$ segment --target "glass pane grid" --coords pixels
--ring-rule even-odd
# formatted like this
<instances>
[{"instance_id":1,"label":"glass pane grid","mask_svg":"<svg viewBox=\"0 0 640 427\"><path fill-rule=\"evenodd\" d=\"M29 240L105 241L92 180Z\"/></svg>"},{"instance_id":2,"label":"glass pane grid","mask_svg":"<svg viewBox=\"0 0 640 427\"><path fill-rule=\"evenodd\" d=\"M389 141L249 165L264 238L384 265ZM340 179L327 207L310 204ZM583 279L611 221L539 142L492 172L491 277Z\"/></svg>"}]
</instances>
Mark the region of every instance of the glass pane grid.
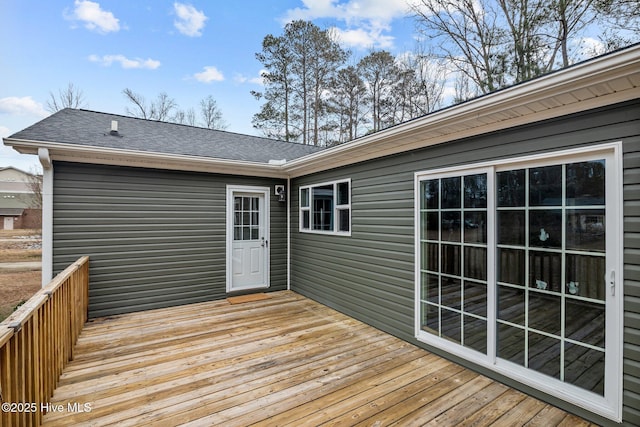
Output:
<instances>
[{"instance_id":1,"label":"glass pane grid","mask_svg":"<svg viewBox=\"0 0 640 427\"><path fill-rule=\"evenodd\" d=\"M522 286L502 279L522 276L508 273L508 269L498 266L497 278L499 306L507 300L506 289L521 290L524 294L524 325L500 318L500 309L498 316L498 356L565 381L580 385L586 375L587 367L579 368L580 362L579 358L591 350L592 356L604 352L604 334L593 332L585 337L584 333L576 333L576 339L569 338L567 328L570 322L576 322L568 317L566 308L579 303L589 303L595 318L603 317L598 329L604 330L604 298L596 291L583 295L578 281L568 273L587 268L598 273L600 259L604 265L604 242L598 238L604 233L604 189L595 193L602 195L602 205L580 205L578 199L593 201L594 197L576 197L569 206L567 170L572 168L571 163L549 167L524 169L524 174L517 171L506 171L508 175L524 178L524 198L513 197L509 198L525 201L521 206L496 207L498 218L504 213L524 211L525 240L524 245L502 243L500 236L497 243L498 265L502 253L522 252L517 268L524 271ZM522 337L522 349L516 352L507 344L510 335ZM604 274L596 274L596 283L603 280ZM503 172L499 172L497 182L504 182ZM598 386L593 386L592 391L602 393ZM561 184L557 186L556 179L548 179L549 175L556 177ZM591 191L591 186L581 186L586 191ZM587 342L588 338L602 345ZM580 244L589 245L581 249Z\"/></svg>"},{"instance_id":2,"label":"glass pane grid","mask_svg":"<svg viewBox=\"0 0 640 427\"><path fill-rule=\"evenodd\" d=\"M423 286L421 297L423 312L421 316L423 329L440 337L470 348L486 353L486 248L486 174L474 176L468 180L461 176L425 181L421 182L420 219L421 226L420 239L423 253L421 271L433 280L437 280L437 286ZM465 288L481 284L484 289L466 293ZM437 299L431 295L437 288ZM483 310L484 316L477 313Z\"/></svg>"},{"instance_id":3,"label":"glass pane grid","mask_svg":"<svg viewBox=\"0 0 640 427\"><path fill-rule=\"evenodd\" d=\"M234 240L258 240L260 227L259 220L259 197L236 196L234 200Z\"/></svg>"}]
</instances>

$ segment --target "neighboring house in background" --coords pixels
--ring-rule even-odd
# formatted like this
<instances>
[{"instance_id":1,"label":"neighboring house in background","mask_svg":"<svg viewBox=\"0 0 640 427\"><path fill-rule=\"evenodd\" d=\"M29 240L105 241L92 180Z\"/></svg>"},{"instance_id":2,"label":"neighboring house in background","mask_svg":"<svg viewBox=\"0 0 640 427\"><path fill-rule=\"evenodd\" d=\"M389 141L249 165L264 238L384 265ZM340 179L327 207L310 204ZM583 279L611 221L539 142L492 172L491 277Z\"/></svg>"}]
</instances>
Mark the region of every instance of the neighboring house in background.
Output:
<instances>
[{"instance_id":1,"label":"neighboring house in background","mask_svg":"<svg viewBox=\"0 0 640 427\"><path fill-rule=\"evenodd\" d=\"M65 109L3 140L21 153L38 154L44 167L43 278L45 282L81 255L90 255L90 317L224 298L238 292L291 289L403 339L600 424L640 425L640 61L640 46L636 45L326 150L260 138L88 111Z\"/></svg>"},{"instance_id":2,"label":"neighboring house in background","mask_svg":"<svg viewBox=\"0 0 640 427\"><path fill-rule=\"evenodd\" d=\"M41 195L37 192L35 188L41 180L41 176L30 174L14 167L0 167L0 229L41 228Z\"/></svg>"}]
</instances>

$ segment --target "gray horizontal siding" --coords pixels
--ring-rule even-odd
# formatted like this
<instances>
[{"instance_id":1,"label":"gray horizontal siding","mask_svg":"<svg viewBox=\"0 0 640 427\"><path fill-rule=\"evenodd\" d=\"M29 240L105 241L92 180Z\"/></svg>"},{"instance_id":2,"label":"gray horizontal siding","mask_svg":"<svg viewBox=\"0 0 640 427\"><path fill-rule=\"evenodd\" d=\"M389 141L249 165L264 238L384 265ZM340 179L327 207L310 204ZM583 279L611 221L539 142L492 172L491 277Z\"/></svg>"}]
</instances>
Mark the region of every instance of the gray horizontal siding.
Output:
<instances>
[{"instance_id":1,"label":"gray horizontal siding","mask_svg":"<svg viewBox=\"0 0 640 427\"><path fill-rule=\"evenodd\" d=\"M624 176L623 180L624 210L624 284L625 291L624 302L624 313L625 339L623 352L624 358L624 374L623 378L624 386L623 394L624 408L624 420L630 425L640 425L640 137L624 142Z\"/></svg>"},{"instance_id":2,"label":"gray horizontal siding","mask_svg":"<svg viewBox=\"0 0 640 427\"><path fill-rule=\"evenodd\" d=\"M613 107L521 127L361 163L295 179L292 183L292 260L291 283L292 289L385 331L424 347L414 339L414 204L413 181L415 172L486 161L622 140L624 144L625 207L625 328L624 359L624 418L627 423L640 425L640 306L640 104L636 101ZM298 190L299 186L346 178L352 178L352 237L298 233ZM578 408L563 404L568 409L602 423L607 422ZM534 390L515 384L507 378L498 378L541 398L550 398Z\"/></svg>"},{"instance_id":3,"label":"gray horizontal siding","mask_svg":"<svg viewBox=\"0 0 640 427\"><path fill-rule=\"evenodd\" d=\"M270 186L284 183L278 180L183 172L56 162L54 166L54 273L58 273L81 255L90 255L90 316L94 317L203 301L226 297L226 184ZM286 289L286 208L271 197L271 290Z\"/></svg>"}]
</instances>

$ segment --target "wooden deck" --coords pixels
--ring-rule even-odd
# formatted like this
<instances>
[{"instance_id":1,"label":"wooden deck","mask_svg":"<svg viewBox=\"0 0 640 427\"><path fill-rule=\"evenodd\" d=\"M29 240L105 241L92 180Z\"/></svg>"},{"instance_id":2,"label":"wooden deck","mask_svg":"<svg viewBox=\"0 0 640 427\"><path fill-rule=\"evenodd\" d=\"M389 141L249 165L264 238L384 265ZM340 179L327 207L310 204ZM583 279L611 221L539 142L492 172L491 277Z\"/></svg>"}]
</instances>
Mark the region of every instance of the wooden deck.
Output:
<instances>
[{"instance_id":1,"label":"wooden deck","mask_svg":"<svg viewBox=\"0 0 640 427\"><path fill-rule=\"evenodd\" d=\"M219 301L97 319L87 323L78 341L74 359L65 369L51 402L51 410L44 418L45 426L94 425L192 425L196 426L301 425L504 425L578 426L590 423L436 356L294 293L286 291L269 294L269 299L236 304Z\"/></svg>"}]
</instances>

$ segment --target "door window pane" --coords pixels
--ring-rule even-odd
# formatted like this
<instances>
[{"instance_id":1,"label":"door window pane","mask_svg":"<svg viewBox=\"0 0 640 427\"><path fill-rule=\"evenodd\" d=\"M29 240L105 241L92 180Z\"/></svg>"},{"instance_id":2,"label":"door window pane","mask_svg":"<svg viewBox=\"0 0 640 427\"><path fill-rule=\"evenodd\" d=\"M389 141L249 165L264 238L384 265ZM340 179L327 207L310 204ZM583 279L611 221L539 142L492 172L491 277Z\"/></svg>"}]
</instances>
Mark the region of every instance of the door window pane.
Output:
<instances>
[{"instance_id":1,"label":"door window pane","mask_svg":"<svg viewBox=\"0 0 640 427\"><path fill-rule=\"evenodd\" d=\"M463 316L464 324L464 336L463 338L465 346L483 353L487 353L487 329L486 320L470 316Z\"/></svg>"},{"instance_id":2,"label":"door window pane","mask_svg":"<svg viewBox=\"0 0 640 427\"><path fill-rule=\"evenodd\" d=\"M604 228L605 220L605 212L602 208L601 210L574 210L568 211L566 221L566 245L567 249L594 252L605 252L605 232Z\"/></svg>"},{"instance_id":3,"label":"door window pane","mask_svg":"<svg viewBox=\"0 0 640 427\"><path fill-rule=\"evenodd\" d=\"M525 211L504 211L502 210L497 212L497 236L498 244L524 246L525 244L526 227L525 220Z\"/></svg>"},{"instance_id":4,"label":"door window pane","mask_svg":"<svg viewBox=\"0 0 640 427\"><path fill-rule=\"evenodd\" d=\"M461 260L460 245L446 245L444 244L440 246L442 250L441 257L441 272L446 274L460 276L461 274Z\"/></svg>"},{"instance_id":5,"label":"door window pane","mask_svg":"<svg viewBox=\"0 0 640 427\"><path fill-rule=\"evenodd\" d=\"M561 329L561 297L539 292L529 291L528 312L528 326L530 328L556 335L560 335Z\"/></svg>"},{"instance_id":6,"label":"door window pane","mask_svg":"<svg viewBox=\"0 0 640 427\"><path fill-rule=\"evenodd\" d=\"M473 211L464 213L464 243L487 243L487 215L486 211Z\"/></svg>"},{"instance_id":7,"label":"door window pane","mask_svg":"<svg viewBox=\"0 0 640 427\"><path fill-rule=\"evenodd\" d=\"M529 206L562 206L562 165L556 166L551 166L529 169Z\"/></svg>"},{"instance_id":8,"label":"door window pane","mask_svg":"<svg viewBox=\"0 0 640 427\"><path fill-rule=\"evenodd\" d=\"M462 297L461 280L443 276L441 279L441 305L458 310L462 309L461 308L461 299Z\"/></svg>"},{"instance_id":9,"label":"door window pane","mask_svg":"<svg viewBox=\"0 0 640 427\"><path fill-rule=\"evenodd\" d=\"M460 242L461 238L461 212L455 211L457 212L443 212L442 215L441 234L441 240L447 241Z\"/></svg>"},{"instance_id":10,"label":"door window pane","mask_svg":"<svg viewBox=\"0 0 640 427\"><path fill-rule=\"evenodd\" d=\"M234 221L234 240L259 240L259 197L239 196L234 196L234 211L233 215Z\"/></svg>"},{"instance_id":11,"label":"door window pane","mask_svg":"<svg viewBox=\"0 0 640 427\"><path fill-rule=\"evenodd\" d=\"M463 308L465 312L487 318L487 284L469 281L464 281L464 304Z\"/></svg>"},{"instance_id":12,"label":"door window pane","mask_svg":"<svg viewBox=\"0 0 640 427\"><path fill-rule=\"evenodd\" d=\"M428 180L422 182L421 187L422 189L421 206L422 209L439 209L439 180Z\"/></svg>"},{"instance_id":13,"label":"door window pane","mask_svg":"<svg viewBox=\"0 0 640 427\"><path fill-rule=\"evenodd\" d=\"M440 304L439 276L438 275L422 272L422 291L423 299L427 301L431 302L435 304Z\"/></svg>"},{"instance_id":14,"label":"door window pane","mask_svg":"<svg viewBox=\"0 0 640 427\"><path fill-rule=\"evenodd\" d=\"M458 177L454 177L452 178L446 178L441 180L441 209L455 209L461 207L461 179Z\"/></svg>"},{"instance_id":15,"label":"door window pane","mask_svg":"<svg viewBox=\"0 0 640 427\"><path fill-rule=\"evenodd\" d=\"M567 176L566 199L567 206L583 206L604 205L605 201L605 160L596 160L585 162L568 164L566 171Z\"/></svg>"},{"instance_id":16,"label":"door window pane","mask_svg":"<svg viewBox=\"0 0 640 427\"><path fill-rule=\"evenodd\" d=\"M564 381L601 395L604 395L604 382L605 354L603 351L591 349L571 343L567 343L565 349L565 354Z\"/></svg>"},{"instance_id":17,"label":"door window pane","mask_svg":"<svg viewBox=\"0 0 640 427\"><path fill-rule=\"evenodd\" d=\"M500 248L497 251L497 281L516 285L525 286L525 250Z\"/></svg>"},{"instance_id":18,"label":"door window pane","mask_svg":"<svg viewBox=\"0 0 640 427\"><path fill-rule=\"evenodd\" d=\"M497 319L523 326L525 325L525 290L523 289L504 286L498 286L498 308Z\"/></svg>"},{"instance_id":19,"label":"door window pane","mask_svg":"<svg viewBox=\"0 0 640 427\"><path fill-rule=\"evenodd\" d=\"M565 308L565 334L567 338L584 343L604 348L605 330L601 326L605 321L605 309L604 304L590 302L567 297Z\"/></svg>"},{"instance_id":20,"label":"door window pane","mask_svg":"<svg viewBox=\"0 0 640 427\"><path fill-rule=\"evenodd\" d=\"M487 257L486 248L465 246L464 251L464 276L470 278L486 281L487 279Z\"/></svg>"},{"instance_id":21,"label":"door window pane","mask_svg":"<svg viewBox=\"0 0 640 427\"><path fill-rule=\"evenodd\" d=\"M464 208L487 208L487 174L477 174L477 175L464 176Z\"/></svg>"},{"instance_id":22,"label":"door window pane","mask_svg":"<svg viewBox=\"0 0 640 427\"><path fill-rule=\"evenodd\" d=\"M445 308L441 308L441 319L442 323L441 332L442 337L446 338L457 343L461 343L462 338L461 333L461 316L460 312L456 311L449 310Z\"/></svg>"},{"instance_id":23,"label":"door window pane","mask_svg":"<svg viewBox=\"0 0 640 427\"><path fill-rule=\"evenodd\" d=\"M506 171L497 173L497 207L520 207L525 206L526 199L525 198L526 185L525 180L525 169L520 170Z\"/></svg>"},{"instance_id":24,"label":"door window pane","mask_svg":"<svg viewBox=\"0 0 640 427\"><path fill-rule=\"evenodd\" d=\"M429 240L439 240L439 231L440 227L439 220L439 212L427 212L422 215L423 233L421 238Z\"/></svg>"},{"instance_id":25,"label":"door window pane","mask_svg":"<svg viewBox=\"0 0 640 427\"><path fill-rule=\"evenodd\" d=\"M565 293L569 295L578 296L604 301L605 297L605 257L601 256L595 256L566 254L566 286Z\"/></svg>"},{"instance_id":26,"label":"door window pane","mask_svg":"<svg viewBox=\"0 0 640 427\"><path fill-rule=\"evenodd\" d=\"M430 304L422 304L422 314L423 312L422 325L423 329L427 330L439 336L440 330L439 305Z\"/></svg>"},{"instance_id":27,"label":"door window pane","mask_svg":"<svg viewBox=\"0 0 640 427\"><path fill-rule=\"evenodd\" d=\"M439 264L439 245L436 243L422 243L422 268L434 272L440 272Z\"/></svg>"},{"instance_id":28,"label":"door window pane","mask_svg":"<svg viewBox=\"0 0 640 427\"><path fill-rule=\"evenodd\" d=\"M549 248L562 248L562 210L533 210L529 212L530 221L530 229L529 238L530 246Z\"/></svg>"},{"instance_id":29,"label":"door window pane","mask_svg":"<svg viewBox=\"0 0 640 427\"><path fill-rule=\"evenodd\" d=\"M528 367L534 370L559 379L561 366L560 360L561 346L560 340L558 339L532 332L528 333Z\"/></svg>"},{"instance_id":30,"label":"door window pane","mask_svg":"<svg viewBox=\"0 0 640 427\"><path fill-rule=\"evenodd\" d=\"M499 323L497 329L497 343L496 347L498 357L520 365L524 367L525 353L525 332L523 329L509 325Z\"/></svg>"},{"instance_id":31,"label":"door window pane","mask_svg":"<svg viewBox=\"0 0 640 427\"><path fill-rule=\"evenodd\" d=\"M562 255L561 253L530 251L529 262L529 287L541 290L560 292L562 288L561 281Z\"/></svg>"}]
</instances>

